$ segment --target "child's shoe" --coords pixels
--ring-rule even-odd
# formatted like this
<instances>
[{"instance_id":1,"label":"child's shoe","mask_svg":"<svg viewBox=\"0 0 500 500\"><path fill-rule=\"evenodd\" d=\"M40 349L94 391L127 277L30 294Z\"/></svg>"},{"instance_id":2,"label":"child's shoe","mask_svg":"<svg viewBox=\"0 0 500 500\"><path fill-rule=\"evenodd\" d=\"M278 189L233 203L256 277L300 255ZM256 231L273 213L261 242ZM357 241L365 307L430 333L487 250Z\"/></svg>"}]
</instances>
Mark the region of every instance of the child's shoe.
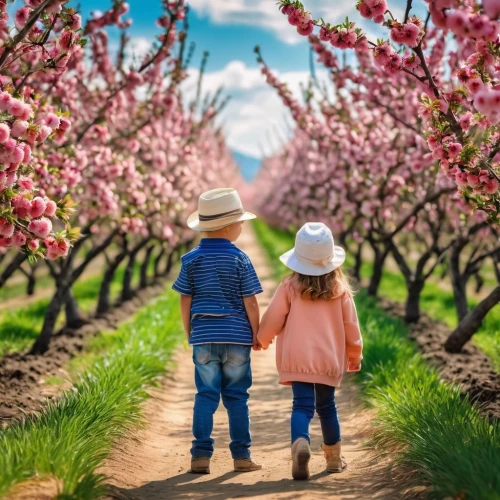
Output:
<instances>
[{"instance_id":1,"label":"child's shoe","mask_svg":"<svg viewBox=\"0 0 500 500\"><path fill-rule=\"evenodd\" d=\"M308 441L304 438L297 438L293 443L291 448L292 456L292 475L293 479L298 480L304 480L309 479L310 475L308 465L310 460L311 454L310 447Z\"/></svg>"},{"instance_id":2,"label":"child's shoe","mask_svg":"<svg viewBox=\"0 0 500 500\"><path fill-rule=\"evenodd\" d=\"M191 461L191 468L190 472L192 473L199 474L210 474L210 458L206 457L193 457Z\"/></svg>"},{"instance_id":3,"label":"child's shoe","mask_svg":"<svg viewBox=\"0 0 500 500\"><path fill-rule=\"evenodd\" d=\"M234 462L234 471L237 472L250 472L260 470L262 469L262 465L261 465L257 463L251 458L247 459L235 459Z\"/></svg>"},{"instance_id":4,"label":"child's shoe","mask_svg":"<svg viewBox=\"0 0 500 500\"><path fill-rule=\"evenodd\" d=\"M327 465L326 471L333 473L339 473L344 471L347 467L347 463L341 453L341 443L340 441L334 445L330 445L322 444L322 449L323 449Z\"/></svg>"}]
</instances>

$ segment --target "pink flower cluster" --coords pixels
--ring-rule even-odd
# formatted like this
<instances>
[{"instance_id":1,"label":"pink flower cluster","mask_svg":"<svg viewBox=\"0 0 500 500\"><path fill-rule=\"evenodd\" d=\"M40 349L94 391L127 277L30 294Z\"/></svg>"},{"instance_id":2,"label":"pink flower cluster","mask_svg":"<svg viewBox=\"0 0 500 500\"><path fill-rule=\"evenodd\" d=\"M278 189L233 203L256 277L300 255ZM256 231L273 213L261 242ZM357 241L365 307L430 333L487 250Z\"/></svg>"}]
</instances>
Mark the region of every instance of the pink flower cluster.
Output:
<instances>
[{"instance_id":1,"label":"pink flower cluster","mask_svg":"<svg viewBox=\"0 0 500 500\"><path fill-rule=\"evenodd\" d=\"M367 19L373 19L374 22L379 23L384 23L384 14L388 9L388 5L386 0L363 0L356 6L361 16Z\"/></svg>"},{"instance_id":2,"label":"pink flower cluster","mask_svg":"<svg viewBox=\"0 0 500 500\"><path fill-rule=\"evenodd\" d=\"M406 45L413 48L417 46L421 40L422 34L420 26L412 22L405 23L407 24L394 23L390 33L391 38L395 43L402 44Z\"/></svg>"},{"instance_id":3,"label":"pink flower cluster","mask_svg":"<svg viewBox=\"0 0 500 500\"><path fill-rule=\"evenodd\" d=\"M332 46L343 49L354 48L358 39L358 36L356 32L353 28L349 28L338 26L330 29L324 25L320 30L319 37L321 40L330 42Z\"/></svg>"},{"instance_id":4,"label":"pink flower cluster","mask_svg":"<svg viewBox=\"0 0 500 500\"><path fill-rule=\"evenodd\" d=\"M298 33L303 36L307 36L311 34L314 29L314 25L311 14L307 12L302 9L294 7L293 5L288 4L283 6L281 10L284 15L288 16L288 20L291 25L296 27Z\"/></svg>"}]
</instances>

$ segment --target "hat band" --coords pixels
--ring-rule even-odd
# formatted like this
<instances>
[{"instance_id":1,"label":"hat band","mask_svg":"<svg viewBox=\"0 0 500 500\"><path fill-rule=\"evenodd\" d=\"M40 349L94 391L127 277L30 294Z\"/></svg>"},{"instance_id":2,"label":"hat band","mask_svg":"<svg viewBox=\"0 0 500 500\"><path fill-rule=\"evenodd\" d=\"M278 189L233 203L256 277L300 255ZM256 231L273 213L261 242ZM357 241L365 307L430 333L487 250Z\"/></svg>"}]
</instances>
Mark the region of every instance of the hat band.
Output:
<instances>
[{"instance_id":1,"label":"hat band","mask_svg":"<svg viewBox=\"0 0 500 500\"><path fill-rule=\"evenodd\" d=\"M335 253L331 254L327 257L325 257L321 259L310 259L301 255L295 250L294 253L298 260L305 264L310 264L320 266L324 266L328 264L332 261L335 256Z\"/></svg>"},{"instance_id":2,"label":"hat band","mask_svg":"<svg viewBox=\"0 0 500 500\"><path fill-rule=\"evenodd\" d=\"M244 213L243 207L238 209L232 210L227 212L211 215L205 215L199 214L198 217L200 222L206 222L219 219L228 217L234 215L243 215Z\"/></svg>"}]
</instances>

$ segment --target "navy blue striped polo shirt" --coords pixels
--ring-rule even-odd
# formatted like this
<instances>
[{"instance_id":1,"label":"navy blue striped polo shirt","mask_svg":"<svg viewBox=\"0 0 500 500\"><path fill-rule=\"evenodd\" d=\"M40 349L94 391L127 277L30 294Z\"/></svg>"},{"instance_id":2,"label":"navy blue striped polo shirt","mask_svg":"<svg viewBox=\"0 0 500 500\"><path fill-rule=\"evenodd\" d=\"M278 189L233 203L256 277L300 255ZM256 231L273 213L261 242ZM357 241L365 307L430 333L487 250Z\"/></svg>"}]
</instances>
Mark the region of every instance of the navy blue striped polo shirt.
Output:
<instances>
[{"instance_id":1,"label":"navy blue striped polo shirt","mask_svg":"<svg viewBox=\"0 0 500 500\"><path fill-rule=\"evenodd\" d=\"M172 288L181 294L192 296L190 345L209 343L227 343L249 345L253 344L253 336L250 323L244 305L243 298L258 294L263 291L253 266L248 256L227 239L219 238L203 238L199 245L181 258L181 271Z\"/></svg>"}]
</instances>

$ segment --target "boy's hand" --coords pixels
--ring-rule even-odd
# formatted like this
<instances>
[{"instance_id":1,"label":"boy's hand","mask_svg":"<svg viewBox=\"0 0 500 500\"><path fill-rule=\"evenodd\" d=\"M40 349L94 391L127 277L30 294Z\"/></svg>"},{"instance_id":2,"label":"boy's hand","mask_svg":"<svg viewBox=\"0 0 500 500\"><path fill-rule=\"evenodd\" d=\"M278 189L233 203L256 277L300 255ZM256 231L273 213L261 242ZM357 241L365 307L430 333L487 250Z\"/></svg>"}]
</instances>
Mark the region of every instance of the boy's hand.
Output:
<instances>
[{"instance_id":1,"label":"boy's hand","mask_svg":"<svg viewBox=\"0 0 500 500\"><path fill-rule=\"evenodd\" d=\"M347 371L350 372L359 372L361 369L361 361L357 360L353 360L349 359L348 362Z\"/></svg>"},{"instance_id":2,"label":"boy's hand","mask_svg":"<svg viewBox=\"0 0 500 500\"><path fill-rule=\"evenodd\" d=\"M261 344L257 338L254 338L253 349L255 351L259 351L263 349L262 345Z\"/></svg>"}]
</instances>

